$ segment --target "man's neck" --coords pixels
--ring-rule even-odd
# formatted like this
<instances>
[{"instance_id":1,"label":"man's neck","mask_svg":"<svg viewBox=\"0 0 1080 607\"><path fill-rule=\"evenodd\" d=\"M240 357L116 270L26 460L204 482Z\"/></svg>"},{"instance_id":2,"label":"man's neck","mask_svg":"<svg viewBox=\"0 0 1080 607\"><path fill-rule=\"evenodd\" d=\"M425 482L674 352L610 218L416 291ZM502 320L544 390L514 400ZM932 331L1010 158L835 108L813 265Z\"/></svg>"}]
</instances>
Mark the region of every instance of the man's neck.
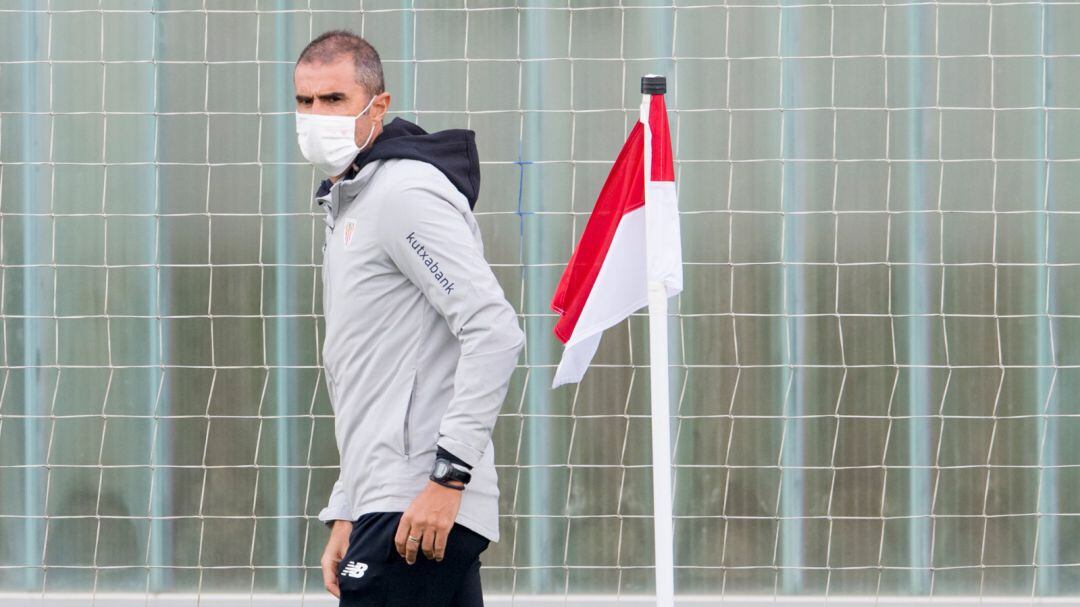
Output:
<instances>
[{"instance_id":1,"label":"man's neck","mask_svg":"<svg viewBox=\"0 0 1080 607\"><path fill-rule=\"evenodd\" d=\"M329 177L329 181L333 184L340 180L356 168L355 162L353 162L339 175Z\"/></svg>"},{"instance_id":2,"label":"man's neck","mask_svg":"<svg viewBox=\"0 0 1080 607\"><path fill-rule=\"evenodd\" d=\"M329 181L333 184L340 180L351 171L356 170L355 162L349 165L344 172L339 175L329 177ZM357 153L357 157L367 151L374 147L374 140L369 145ZM374 139L378 138L377 134ZM381 136L381 130L379 134Z\"/></svg>"}]
</instances>

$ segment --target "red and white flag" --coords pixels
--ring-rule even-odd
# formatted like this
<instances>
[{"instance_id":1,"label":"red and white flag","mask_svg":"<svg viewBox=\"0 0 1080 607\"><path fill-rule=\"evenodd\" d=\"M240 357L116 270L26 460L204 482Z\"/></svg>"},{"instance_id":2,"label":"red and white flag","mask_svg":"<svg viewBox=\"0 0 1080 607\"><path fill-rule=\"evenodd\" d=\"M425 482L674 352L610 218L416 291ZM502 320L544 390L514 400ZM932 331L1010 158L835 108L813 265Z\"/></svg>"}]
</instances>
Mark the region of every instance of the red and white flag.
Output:
<instances>
[{"instance_id":1,"label":"red and white flag","mask_svg":"<svg viewBox=\"0 0 1080 607\"><path fill-rule=\"evenodd\" d=\"M563 357L555 374L553 387L580 381L595 354L603 331L620 322L648 303L648 284L663 285L669 298L682 290L682 268L681 245L670 137L664 95L644 95L639 120L632 129L602 188L586 227L555 292L551 307L561 315L553 331L565 345Z\"/></svg>"}]
</instances>

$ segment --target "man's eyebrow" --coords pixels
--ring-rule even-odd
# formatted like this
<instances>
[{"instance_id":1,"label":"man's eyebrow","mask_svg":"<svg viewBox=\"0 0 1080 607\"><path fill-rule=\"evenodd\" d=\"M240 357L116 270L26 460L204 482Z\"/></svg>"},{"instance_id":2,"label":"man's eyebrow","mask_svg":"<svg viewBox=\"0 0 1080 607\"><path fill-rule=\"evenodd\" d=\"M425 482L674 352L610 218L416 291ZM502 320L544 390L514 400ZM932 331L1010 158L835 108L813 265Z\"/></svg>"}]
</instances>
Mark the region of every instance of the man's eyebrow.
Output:
<instances>
[{"instance_id":1,"label":"man's eyebrow","mask_svg":"<svg viewBox=\"0 0 1080 607\"><path fill-rule=\"evenodd\" d=\"M345 92L331 92L318 95L315 97L324 102L328 102L339 101L346 98ZM312 96L298 95L295 96L298 102L310 102L314 99Z\"/></svg>"}]
</instances>

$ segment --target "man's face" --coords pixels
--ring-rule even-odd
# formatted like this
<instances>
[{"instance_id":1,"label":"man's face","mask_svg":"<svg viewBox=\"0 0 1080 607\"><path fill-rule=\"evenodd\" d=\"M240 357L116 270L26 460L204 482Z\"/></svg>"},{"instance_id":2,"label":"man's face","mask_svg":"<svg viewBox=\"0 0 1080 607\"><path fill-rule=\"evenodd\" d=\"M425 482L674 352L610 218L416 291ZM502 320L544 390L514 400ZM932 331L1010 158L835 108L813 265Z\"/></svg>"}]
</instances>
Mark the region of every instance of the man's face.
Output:
<instances>
[{"instance_id":1,"label":"man's face","mask_svg":"<svg viewBox=\"0 0 1080 607\"><path fill-rule=\"evenodd\" d=\"M307 62L297 65L294 72L296 107L297 112L327 115L357 116L371 100L364 89L356 80L355 67L350 57L344 56L330 63ZM372 139L381 132L381 122L389 106L390 95L385 92L376 97L367 114L357 121L354 137L358 145L367 139L371 128L376 129Z\"/></svg>"}]
</instances>

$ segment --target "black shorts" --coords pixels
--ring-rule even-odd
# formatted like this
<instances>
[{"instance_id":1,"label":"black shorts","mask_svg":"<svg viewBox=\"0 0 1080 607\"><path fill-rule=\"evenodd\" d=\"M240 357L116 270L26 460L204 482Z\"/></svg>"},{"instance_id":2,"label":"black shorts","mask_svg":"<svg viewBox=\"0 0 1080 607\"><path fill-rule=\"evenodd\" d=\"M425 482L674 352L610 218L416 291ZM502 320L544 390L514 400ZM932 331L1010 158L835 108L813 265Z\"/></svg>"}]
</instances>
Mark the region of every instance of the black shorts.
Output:
<instances>
[{"instance_id":1,"label":"black shorts","mask_svg":"<svg viewBox=\"0 0 1080 607\"><path fill-rule=\"evenodd\" d=\"M450 532L444 559L440 563L427 559L421 549L414 564L410 566L397 552L394 539L402 512L366 514L354 521L347 550L338 568L338 580L341 593L339 607L482 607L483 600L481 588L479 555L488 547L490 540L456 523Z\"/></svg>"}]
</instances>

